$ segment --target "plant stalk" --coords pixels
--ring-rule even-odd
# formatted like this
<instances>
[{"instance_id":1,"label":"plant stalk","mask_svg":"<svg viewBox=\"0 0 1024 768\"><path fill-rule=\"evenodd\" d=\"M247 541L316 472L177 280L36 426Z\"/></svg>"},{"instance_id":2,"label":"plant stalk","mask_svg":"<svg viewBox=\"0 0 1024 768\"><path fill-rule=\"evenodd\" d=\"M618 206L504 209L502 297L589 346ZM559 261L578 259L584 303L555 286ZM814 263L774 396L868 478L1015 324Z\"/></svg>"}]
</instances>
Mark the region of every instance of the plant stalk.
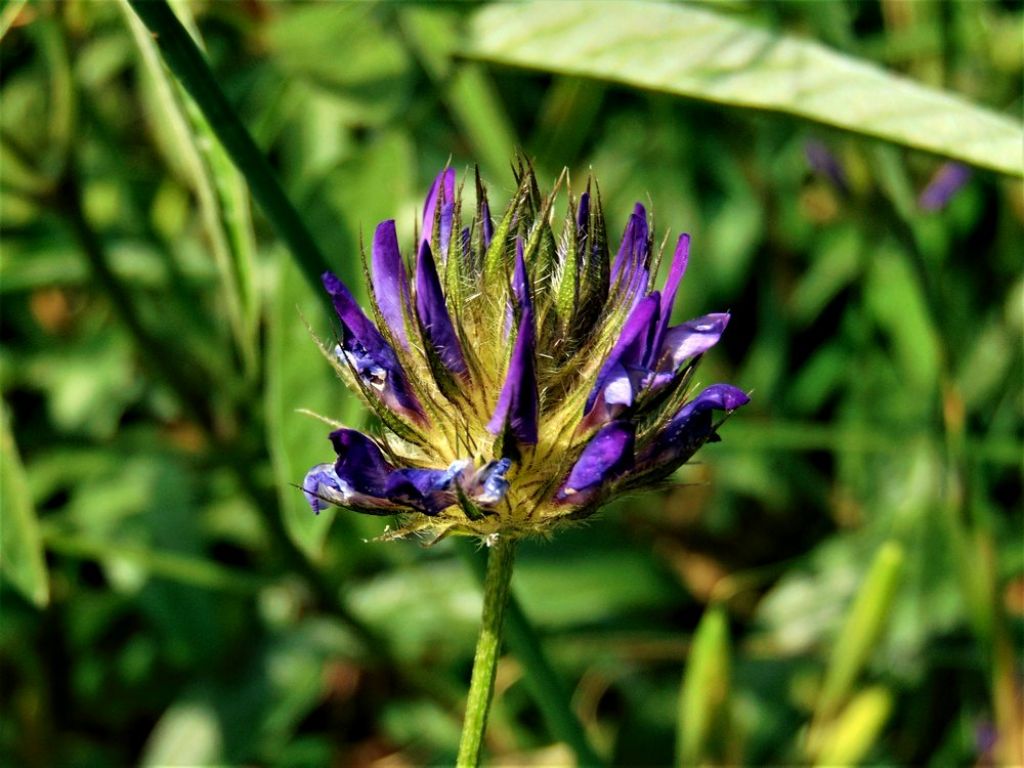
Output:
<instances>
[{"instance_id":1,"label":"plant stalk","mask_svg":"<svg viewBox=\"0 0 1024 768\"><path fill-rule=\"evenodd\" d=\"M510 585L514 558L515 540L500 537L490 549L483 588L484 598L480 632L477 642L464 722L456 764L458 768L474 768L479 765L482 745L492 698L497 662L500 650L503 618L510 591Z\"/></svg>"}]
</instances>

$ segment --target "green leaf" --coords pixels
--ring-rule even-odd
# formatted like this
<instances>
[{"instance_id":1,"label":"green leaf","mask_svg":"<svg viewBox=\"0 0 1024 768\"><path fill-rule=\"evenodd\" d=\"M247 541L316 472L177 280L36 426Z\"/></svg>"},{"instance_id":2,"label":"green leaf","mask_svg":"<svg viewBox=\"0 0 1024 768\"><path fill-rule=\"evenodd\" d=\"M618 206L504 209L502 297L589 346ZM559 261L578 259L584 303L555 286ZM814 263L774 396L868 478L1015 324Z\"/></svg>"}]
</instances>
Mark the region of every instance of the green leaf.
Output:
<instances>
[{"instance_id":1,"label":"green leaf","mask_svg":"<svg viewBox=\"0 0 1024 768\"><path fill-rule=\"evenodd\" d=\"M716 723L720 725L725 714L730 682L730 645L727 619L723 606L715 605L708 608L695 633L684 677L679 709L678 737L679 741L679 763L683 765L702 765L708 756L708 744Z\"/></svg>"},{"instance_id":2,"label":"green leaf","mask_svg":"<svg viewBox=\"0 0 1024 768\"><path fill-rule=\"evenodd\" d=\"M723 104L788 114L1017 176L1024 175L1024 133L1018 121L972 104L962 98L895 75L866 62L846 56L814 42L755 28L735 19L700 8L651 3L604 2L597 6L583 2L494 4L475 14L468 54L479 59L566 75L576 75Z\"/></svg>"},{"instance_id":3,"label":"green leaf","mask_svg":"<svg viewBox=\"0 0 1024 768\"><path fill-rule=\"evenodd\" d=\"M26 597L37 606L45 606L49 599L49 589L41 541L35 511L31 501L27 479L10 427L6 404L0 403L0 572Z\"/></svg>"},{"instance_id":4,"label":"green leaf","mask_svg":"<svg viewBox=\"0 0 1024 768\"><path fill-rule=\"evenodd\" d=\"M902 546L894 541L888 541L879 550L838 636L831 656L822 691L817 705L816 720L826 721L832 717L849 695L853 685L875 647L886 624L903 569L904 553Z\"/></svg>"},{"instance_id":5,"label":"green leaf","mask_svg":"<svg viewBox=\"0 0 1024 768\"><path fill-rule=\"evenodd\" d=\"M889 691L877 685L860 693L844 708L833 728L828 733L814 765L821 766L852 766L861 762L878 739L881 731L888 719L892 709L893 697Z\"/></svg>"}]
</instances>

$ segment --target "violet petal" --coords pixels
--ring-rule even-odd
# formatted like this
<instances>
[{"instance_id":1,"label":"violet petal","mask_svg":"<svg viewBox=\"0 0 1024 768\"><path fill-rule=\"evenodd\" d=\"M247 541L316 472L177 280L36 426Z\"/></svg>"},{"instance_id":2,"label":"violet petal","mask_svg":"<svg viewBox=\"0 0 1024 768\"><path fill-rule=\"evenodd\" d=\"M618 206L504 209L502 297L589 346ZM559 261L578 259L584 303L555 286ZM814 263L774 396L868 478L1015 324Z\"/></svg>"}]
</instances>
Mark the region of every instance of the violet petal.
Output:
<instances>
[{"instance_id":1,"label":"violet petal","mask_svg":"<svg viewBox=\"0 0 1024 768\"><path fill-rule=\"evenodd\" d=\"M438 207L440 204L440 230L439 234L440 254L442 260L447 253L452 227L454 209L455 187L455 170L449 167L443 170L435 179L428 193L424 207L421 241L433 245L433 229Z\"/></svg>"},{"instance_id":2,"label":"violet petal","mask_svg":"<svg viewBox=\"0 0 1024 768\"><path fill-rule=\"evenodd\" d=\"M639 367L648 355L654 323L657 319L660 295L656 291L638 302L627 319L619 338L606 359L585 404L584 413L589 414L597 401L617 372L621 374L617 366L627 370Z\"/></svg>"},{"instance_id":3,"label":"violet petal","mask_svg":"<svg viewBox=\"0 0 1024 768\"><path fill-rule=\"evenodd\" d=\"M378 225L375 232L371 252L372 284L376 302L394 338L405 348L409 347L405 326L405 312L410 306L409 281L407 271L400 252L394 220L387 220Z\"/></svg>"},{"instance_id":4,"label":"violet petal","mask_svg":"<svg viewBox=\"0 0 1024 768\"><path fill-rule=\"evenodd\" d=\"M531 298L521 242L517 241L516 262L513 279L513 289L520 307L521 313L518 332L505 379L494 413L486 428L494 434L500 434L507 424L517 441L524 444L536 444L538 436L539 399L534 358L535 334Z\"/></svg>"},{"instance_id":5,"label":"violet petal","mask_svg":"<svg viewBox=\"0 0 1024 768\"><path fill-rule=\"evenodd\" d=\"M427 339L433 346L449 371L464 376L468 370L464 359L459 341L446 305L435 263L429 244L425 240L420 247L416 275L416 295L415 300L417 315L424 328Z\"/></svg>"},{"instance_id":6,"label":"violet petal","mask_svg":"<svg viewBox=\"0 0 1024 768\"><path fill-rule=\"evenodd\" d=\"M608 423L591 438L556 495L556 500L576 504L586 504L599 493L604 485L631 469L634 460L635 426L632 422L621 420Z\"/></svg>"},{"instance_id":7,"label":"violet petal","mask_svg":"<svg viewBox=\"0 0 1024 768\"><path fill-rule=\"evenodd\" d=\"M658 354L657 367L658 371L674 371L686 360L703 353L715 345L720 339L730 319L729 313L714 313L693 319L668 329L664 337Z\"/></svg>"},{"instance_id":8,"label":"violet petal","mask_svg":"<svg viewBox=\"0 0 1024 768\"><path fill-rule=\"evenodd\" d=\"M644 206L637 202L626 226L620 246L612 266L611 275L611 281L613 285L619 280L628 289L632 289L637 280L638 273L646 267L648 252L648 244L649 232Z\"/></svg>"},{"instance_id":9,"label":"violet petal","mask_svg":"<svg viewBox=\"0 0 1024 768\"><path fill-rule=\"evenodd\" d=\"M734 386L726 384L715 384L706 388L693 399L683 406L638 460L641 472L651 470L663 476L670 473L691 457L700 446L713 436L713 411L718 410L730 412L748 403L750 399L746 393Z\"/></svg>"},{"instance_id":10,"label":"violet petal","mask_svg":"<svg viewBox=\"0 0 1024 768\"><path fill-rule=\"evenodd\" d=\"M361 309L343 282L330 272L325 272L322 277L323 283L331 298L342 327L342 340L336 352L346 362L352 365L363 384L393 411L420 423L425 419L421 406L410 388L404 372L392 348Z\"/></svg>"},{"instance_id":11,"label":"violet petal","mask_svg":"<svg viewBox=\"0 0 1024 768\"><path fill-rule=\"evenodd\" d=\"M665 336L670 322L678 287L685 273L688 261L690 238L689 234L683 233L679 238L673 255L673 259L663 288L658 327L652 345L652 357L656 357L662 348ZM651 358L648 362L649 367L655 367L659 360Z\"/></svg>"}]
</instances>

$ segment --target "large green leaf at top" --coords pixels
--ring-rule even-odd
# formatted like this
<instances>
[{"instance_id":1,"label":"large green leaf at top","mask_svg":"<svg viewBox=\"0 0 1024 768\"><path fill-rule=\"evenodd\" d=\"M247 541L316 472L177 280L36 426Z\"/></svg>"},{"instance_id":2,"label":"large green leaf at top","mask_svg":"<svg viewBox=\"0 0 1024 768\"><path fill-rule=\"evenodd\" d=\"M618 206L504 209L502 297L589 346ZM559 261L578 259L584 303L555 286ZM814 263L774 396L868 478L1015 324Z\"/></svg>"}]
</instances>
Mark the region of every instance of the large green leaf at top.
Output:
<instances>
[{"instance_id":1,"label":"large green leaf at top","mask_svg":"<svg viewBox=\"0 0 1024 768\"><path fill-rule=\"evenodd\" d=\"M26 597L38 606L45 606L49 599L49 589L42 544L36 515L29 491L28 483L9 422L6 406L0 403L0 572Z\"/></svg>"},{"instance_id":2,"label":"large green leaf at top","mask_svg":"<svg viewBox=\"0 0 1024 768\"><path fill-rule=\"evenodd\" d=\"M1024 175L1024 131L1020 122L974 105L957 96L928 87L810 41L753 27L725 15L694 7L638 2L534 2L492 5L474 15L467 55L493 62L567 75L575 75L735 106L786 113L1009 174Z\"/></svg>"}]
</instances>

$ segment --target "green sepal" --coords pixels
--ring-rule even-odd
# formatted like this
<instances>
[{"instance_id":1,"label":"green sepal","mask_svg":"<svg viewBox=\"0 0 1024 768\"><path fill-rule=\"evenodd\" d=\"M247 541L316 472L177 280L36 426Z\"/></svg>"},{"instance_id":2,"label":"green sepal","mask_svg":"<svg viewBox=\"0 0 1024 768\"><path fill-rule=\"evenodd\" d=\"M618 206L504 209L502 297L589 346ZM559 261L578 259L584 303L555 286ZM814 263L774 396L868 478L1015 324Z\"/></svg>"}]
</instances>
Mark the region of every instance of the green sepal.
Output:
<instances>
[{"instance_id":1,"label":"green sepal","mask_svg":"<svg viewBox=\"0 0 1024 768\"><path fill-rule=\"evenodd\" d=\"M456 481L453 485L456 491L456 495L459 506L467 518L472 521L477 521L483 519L486 513L468 497L460 484Z\"/></svg>"},{"instance_id":2,"label":"green sepal","mask_svg":"<svg viewBox=\"0 0 1024 768\"><path fill-rule=\"evenodd\" d=\"M606 228L599 188L595 181L584 241L579 249L581 253L581 276L577 309L571 325L569 336L579 340L581 346L589 336L606 303L609 291L610 265Z\"/></svg>"}]
</instances>

